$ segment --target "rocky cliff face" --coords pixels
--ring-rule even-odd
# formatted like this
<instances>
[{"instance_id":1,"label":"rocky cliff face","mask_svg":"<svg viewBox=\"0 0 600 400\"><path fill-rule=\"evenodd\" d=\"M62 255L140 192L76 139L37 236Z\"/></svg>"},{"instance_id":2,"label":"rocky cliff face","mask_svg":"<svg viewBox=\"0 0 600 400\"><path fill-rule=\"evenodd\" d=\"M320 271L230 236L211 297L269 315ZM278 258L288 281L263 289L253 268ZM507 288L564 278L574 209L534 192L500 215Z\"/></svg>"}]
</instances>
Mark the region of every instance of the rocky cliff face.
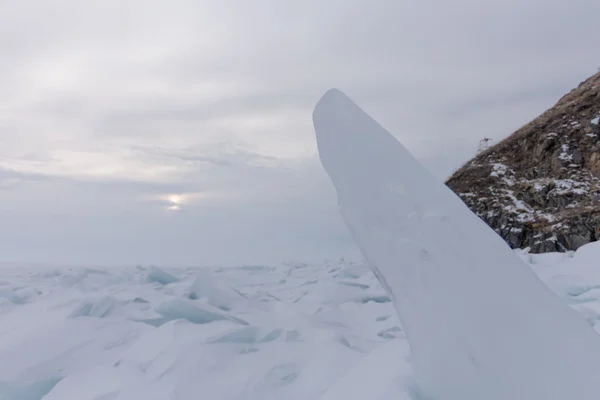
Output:
<instances>
[{"instance_id":1,"label":"rocky cliff face","mask_svg":"<svg viewBox=\"0 0 600 400\"><path fill-rule=\"evenodd\" d=\"M483 151L451 176L447 184L468 206L506 240L512 248L530 248L533 253L574 250L589 242L600 240L600 72L590 78L559 100L556 105L500 143Z\"/></svg>"}]
</instances>

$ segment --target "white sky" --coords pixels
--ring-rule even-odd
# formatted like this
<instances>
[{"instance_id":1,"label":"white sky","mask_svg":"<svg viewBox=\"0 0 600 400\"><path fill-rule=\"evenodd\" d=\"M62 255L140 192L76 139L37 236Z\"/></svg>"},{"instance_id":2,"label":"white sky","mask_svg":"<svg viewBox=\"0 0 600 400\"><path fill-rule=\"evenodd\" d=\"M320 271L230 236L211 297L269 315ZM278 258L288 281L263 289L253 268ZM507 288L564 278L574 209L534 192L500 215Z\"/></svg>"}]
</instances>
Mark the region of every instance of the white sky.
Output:
<instances>
[{"instance_id":1,"label":"white sky","mask_svg":"<svg viewBox=\"0 0 600 400\"><path fill-rule=\"evenodd\" d=\"M246 264L358 256L337 212L335 194L318 161L310 113L320 95L333 86L344 91L407 146L434 173L442 179L474 154L481 137L502 138L553 104L561 96L596 71L599 64L597 26L600 2L592 0L475 1L442 2L385 0L171 0L0 0L0 261L102 264L156 263L173 265Z\"/></svg>"}]
</instances>

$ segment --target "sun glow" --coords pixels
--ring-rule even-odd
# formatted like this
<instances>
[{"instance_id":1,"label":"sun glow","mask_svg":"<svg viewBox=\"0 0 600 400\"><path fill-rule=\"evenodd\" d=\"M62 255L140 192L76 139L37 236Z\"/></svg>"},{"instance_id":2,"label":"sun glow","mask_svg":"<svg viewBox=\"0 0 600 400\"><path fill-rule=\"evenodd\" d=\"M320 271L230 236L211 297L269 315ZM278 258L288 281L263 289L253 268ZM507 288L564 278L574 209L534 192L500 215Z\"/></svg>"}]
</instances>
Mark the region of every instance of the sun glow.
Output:
<instances>
[{"instance_id":1,"label":"sun glow","mask_svg":"<svg viewBox=\"0 0 600 400\"><path fill-rule=\"evenodd\" d=\"M166 194L159 196L160 201L165 209L169 211L175 212L183 210L187 206L197 205L199 203L213 200L226 198L227 197L224 193L206 192L189 192L187 193L176 193ZM155 196L153 200L157 200Z\"/></svg>"},{"instance_id":2,"label":"sun glow","mask_svg":"<svg viewBox=\"0 0 600 400\"><path fill-rule=\"evenodd\" d=\"M172 211L180 211L183 203L185 202L185 196L182 194L171 194L165 197L168 203L167 210Z\"/></svg>"}]
</instances>

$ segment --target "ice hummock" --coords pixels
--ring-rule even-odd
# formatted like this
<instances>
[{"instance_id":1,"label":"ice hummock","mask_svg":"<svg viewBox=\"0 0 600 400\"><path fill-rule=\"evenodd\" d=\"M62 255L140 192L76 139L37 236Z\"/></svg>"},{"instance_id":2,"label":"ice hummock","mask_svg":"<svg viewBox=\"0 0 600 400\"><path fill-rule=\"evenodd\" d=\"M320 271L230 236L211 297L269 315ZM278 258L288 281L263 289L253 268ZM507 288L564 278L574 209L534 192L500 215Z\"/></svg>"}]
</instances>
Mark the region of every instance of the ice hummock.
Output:
<instances>
[{"instance_id":1,"label":"ice hummock","mask_svg":"<svg viewBox=\"0 0 600 400\"><path fill-rule=\"evenodd\" d=\"M449 189L429 172L389 133L340 91L333 88L321 98L314 111L313 118L321 160L337 191L341 214L374 272L392 299L411 347L411 361L416 383L425 394L439 400L508 400L521 399L532 400L597 399L600 394L600 339L587 322L544 285L528 266Z\"/></svg>"},{"instance_id":2,"label":"ice hummock","mask_svg":"<svg viewBox=\"0 0 600 400\"><path fill-rule=\"evenodd\" d=\"M261 269L237 268L168 268L178 281L166 285L146 282L147 269L131 267L117 268L19 267L0 268L0 291L18 294L21 301L15 303L0 296L0 400L113 399L142 400L185 400L197 398L199 392L209 399L284 400L421 400L430 398L414 384L412 369L408 363L409 345L391 303L368 266L363 263L329 261L317 264L288 264ZM600 250L600 242L594 242L571 253L539 255L520 250L516 252L540 277L600 332L600 272L597 267ZM206 272L218 291L233 292L235 300L228 311L223 310L223 297L201 290L195 300L188 299L194 284ZM385 296L387 301L364 301Z\"/></svg>"}]
</instances>

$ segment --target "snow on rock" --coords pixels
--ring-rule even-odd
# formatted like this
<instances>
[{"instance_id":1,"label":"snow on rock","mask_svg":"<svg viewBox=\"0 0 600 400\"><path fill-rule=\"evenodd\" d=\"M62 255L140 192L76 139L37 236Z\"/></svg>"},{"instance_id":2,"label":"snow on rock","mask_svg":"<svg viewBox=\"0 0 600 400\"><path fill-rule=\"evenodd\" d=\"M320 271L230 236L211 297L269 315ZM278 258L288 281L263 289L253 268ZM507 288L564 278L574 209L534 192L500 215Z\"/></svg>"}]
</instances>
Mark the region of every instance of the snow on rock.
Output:
<instances>
[{"instance_id":1,"label":"snow on rock","mask_svg":"<svg viewBox=\"0 0 600 400\"><path fill-rule=\"evenodd\" d=\"M569 147L567 144L563 144L561 147L561 152L558 157L560 160L565 161L569 161L573 160L573 156L569 151Z\"/></svg>"},{"instance_id":2,"label":"snow on rock","mask_svg":"<svg viewBox=\"0 0 600 400\"><path fill-rule=\"evenodd\" d=\"M597 149L600 125L596 124L600 110L600 72L582 82L543 113L491 148L477 155L455 171L446 183L466 204L514 249L529 247L532 253L571 251L600 238L596 231L600 223L600 154ZM515 198L528 206L528 210L513 207Z\"/></svg>"},{"instance_id":3,"label":"snow on rock","mask_svg":"<svg viewBox=\"0 0 600 400\"><path fill-rule=\"evenodd\" d=\"M340 212L375 274L392 299L411 347L411 360L417 389L437 400L500 400L525 399L532 400L597 399L600 388L597 372L600 367L600 339L587 322L549 289L482 220L470 211L465 204L421 165L396 139L341 92L333 88L323 96L314 110L313 118L321 160L337 191Z\"/></svg>"}]
</instances>

